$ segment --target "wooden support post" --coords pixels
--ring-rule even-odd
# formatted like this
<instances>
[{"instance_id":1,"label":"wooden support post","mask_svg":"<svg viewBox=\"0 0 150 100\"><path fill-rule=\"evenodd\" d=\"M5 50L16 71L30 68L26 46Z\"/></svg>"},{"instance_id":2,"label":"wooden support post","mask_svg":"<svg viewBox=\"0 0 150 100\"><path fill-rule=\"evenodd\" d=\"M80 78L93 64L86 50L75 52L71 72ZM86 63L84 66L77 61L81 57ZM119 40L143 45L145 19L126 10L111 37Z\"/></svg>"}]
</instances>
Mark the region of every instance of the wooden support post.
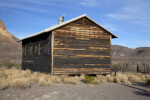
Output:
<instances>
[{"instance_id":1,"label":"wooden support post","mask_svg":"<svg viewBox=\"0 0 150 100\"><path fill-rule=\"evenodd\" d=\"M111 42L112 36L110 34L110 45L111 47Z\"/></svg>"},{"instance_id":2,"label":"wooden support post","mask_svg":"<svg viewBox=\"0 0 150 100\"><path fill-rule=\"evenodd\" d=\"M84 17L83 20L83 25L85 25L84 21Z\"/></svg>"},{"instance_id":3,"label":"wooden support post","mask_svg":"<svg viewBox=\"0 0 150 100\"><path fill-rule=\"evenodd\" d=\"M111 59L111 55L112 57L111 52L111 42L112 36L110 34L110 47L109 45L110 49L110 58ZM112 62L110 59L110 66L111 68L112 66ZM111 74L111 69L110 72ZM115 72L115 74L116 74L116 73Z\"/></svg>"},{"instance_id":4,"label":"wooden support post","mask_svg":"<svg viewBox=\"0 0 150 100\"><path fill-rule=\"evenodd\" d=\"M51 73L53 76L53 54L54 42L54 31L52 31L51 42Z\"/></svg>"}]
</instances>

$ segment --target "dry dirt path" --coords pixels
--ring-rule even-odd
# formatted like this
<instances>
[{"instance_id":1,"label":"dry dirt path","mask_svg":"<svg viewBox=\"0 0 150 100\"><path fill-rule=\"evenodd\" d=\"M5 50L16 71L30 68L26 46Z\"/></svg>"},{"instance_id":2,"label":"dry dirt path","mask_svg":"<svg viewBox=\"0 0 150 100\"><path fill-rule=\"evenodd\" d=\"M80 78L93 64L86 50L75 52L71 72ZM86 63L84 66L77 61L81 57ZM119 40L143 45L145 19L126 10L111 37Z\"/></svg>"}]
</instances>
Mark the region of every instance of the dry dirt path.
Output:
<instances>
[{"instance_id":1,"label":"dry dirt path","mask_svg":"<svg viewBox=\"0 0 150 100\"><path fill-rule=\"evenodd\" d=\"M29 89L22 90L18 89L8 89L1 91L0 92L0 100L150 100L150 88L148 89L145 84L140 83L138 84L134 84L129 86L125 84L106 83L102 83L104 84L90 86L82 83L77 85L58 83L60 84L54 84L50 87L39 87L36 85L33 86Z\"/></svg>"}]
</instances>

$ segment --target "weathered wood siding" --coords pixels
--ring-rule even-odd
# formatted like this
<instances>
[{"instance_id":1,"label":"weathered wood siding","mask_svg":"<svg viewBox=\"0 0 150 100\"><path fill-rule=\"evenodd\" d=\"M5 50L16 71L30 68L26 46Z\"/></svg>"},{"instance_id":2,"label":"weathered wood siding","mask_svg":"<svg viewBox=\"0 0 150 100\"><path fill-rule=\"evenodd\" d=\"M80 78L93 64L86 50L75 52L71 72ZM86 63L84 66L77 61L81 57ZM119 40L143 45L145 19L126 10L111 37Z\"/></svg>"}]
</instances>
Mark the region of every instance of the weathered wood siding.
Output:
<instances>
[{"instance_id":1,"label":"weathered wood siding","mask_svg":"<svg viewBox=\"0 0 150 100\"><path fill-rule=\"evenodd\" d=\"M52 72L51 71L51 33L45 33L40 35L39 35L22 41L23 51L22 58L23 56L22 61L22 69L29 69L33 71L38 71L48 73Z\"/></svg>"},{"instance_id":2,"label":"weathered wood siding","mask_svg":"<svg viewBox=\"0 0 150 100\"><path fill-rule=\"evenodd\" d=\"M53 56L54 60L53 65L54 66L53 70L54 74L100 74L105 74L110 73L110 63L111 65L110 56L110 37L111 35L99 27L97 25L86 18L83 18L68 24L62 27L55 30L54 31L54 52Z\"/></svg>"}]
</instances>

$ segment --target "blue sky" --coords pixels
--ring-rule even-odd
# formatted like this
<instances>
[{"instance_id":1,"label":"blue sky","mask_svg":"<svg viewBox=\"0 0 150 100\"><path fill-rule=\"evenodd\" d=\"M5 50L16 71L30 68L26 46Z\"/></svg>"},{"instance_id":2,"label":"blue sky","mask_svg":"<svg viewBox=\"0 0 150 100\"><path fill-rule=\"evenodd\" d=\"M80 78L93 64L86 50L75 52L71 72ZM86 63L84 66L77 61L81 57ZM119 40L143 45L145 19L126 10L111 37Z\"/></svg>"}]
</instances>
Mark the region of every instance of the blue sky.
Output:
<instances>
[{"instance_id":1,"label":"blue sky","mask_svg":"<svg viewBox=\"0 0 150 100\"><path fill-rule=\"evenodd\" d=\"M143 47L150 47L150 0L0 0L0 19L4 22L7 29L10 32L20 39L22 38L30 35L57 24L58 19L61 15L65 14L65 21L69 20L75 17L79 16L83 14L86 14L91 18L119 37L118 39L114 39L112 40L112 44L114 44L126 46L130 48Z\"/></svg>"}]
</instances>

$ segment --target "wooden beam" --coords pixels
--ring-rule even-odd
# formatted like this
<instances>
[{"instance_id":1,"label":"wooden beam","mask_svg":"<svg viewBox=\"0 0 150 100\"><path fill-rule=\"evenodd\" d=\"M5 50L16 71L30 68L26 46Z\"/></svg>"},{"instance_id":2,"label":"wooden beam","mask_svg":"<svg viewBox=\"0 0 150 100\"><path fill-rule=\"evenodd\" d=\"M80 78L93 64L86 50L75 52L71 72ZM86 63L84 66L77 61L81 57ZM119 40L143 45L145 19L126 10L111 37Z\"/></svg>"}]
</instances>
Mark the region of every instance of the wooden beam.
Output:
<instances>
[{"instance_id":1,"label":"wooden beam","mask_svg":"<svg viewBox=\"0 0 150 100\"><path fill-rule=\"evenodd\" d=\"M110 72L110 68L54 68L54 74L109 74Z\"/></svg>"},{"instance_id":2,"label":"wooden beam","mask_svg":"<svg viewBox=\"0 0 150 100\"><path fill-rule=\"evenodd\" d=\"M51 42L51 59L52 57L51 62L51 73L53 76L53 58L54 50L53 52L54 46L54 31L52 31Z\"/></svg>"},{"instance_id":3,"label":"wooden beam","mask_svg":"<svg viewBox=\"0 0 150 100\"><path fill-rule=\"evenodd\" d=\"M110 36L110 57L111 59L112 54L111 56L111 46L112 42L111 44L112 36L111 34ZM112 61L110 60L110 68L112 65ZM111 70L110 73L111 75Z\"/></svg>"},{"instance_id":4,"label":"wooden beam","mask_svg":"<svg viewBox=\"0 0 150 100\"><path fill-rule=\"evenodd\" d=\"M83 25L85 25L84 21L84 17L83 20Z\"/></svg>"},{"instance_id":5,"label":"wooden beam","mask_svg":"<svg viewBox=\"0 0 150 100\"><path fill-rule=\"evenodd\" d=\"M110 45L111 47L111 43L112 35L110 35Z\"/></svg>"}]
</instances>

